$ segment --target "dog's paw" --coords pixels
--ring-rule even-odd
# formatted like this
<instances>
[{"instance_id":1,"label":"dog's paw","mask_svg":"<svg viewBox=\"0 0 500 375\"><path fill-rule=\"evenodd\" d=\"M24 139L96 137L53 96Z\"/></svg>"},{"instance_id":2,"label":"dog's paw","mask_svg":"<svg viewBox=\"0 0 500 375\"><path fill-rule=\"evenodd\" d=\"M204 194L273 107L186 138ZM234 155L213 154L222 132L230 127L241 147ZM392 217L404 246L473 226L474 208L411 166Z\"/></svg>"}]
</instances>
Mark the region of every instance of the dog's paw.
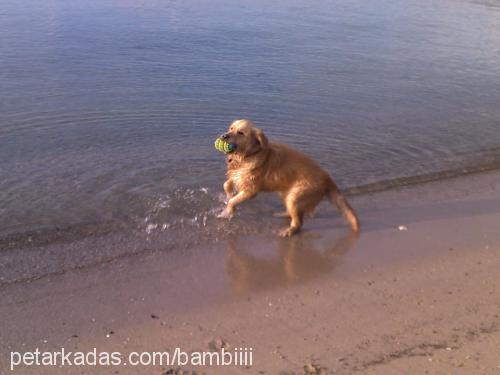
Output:
<instances>
[{"instance_id":1,"label":"dog's paw","mask_svg":"<svg viewBox=\"0 0 500 375\"><path fill-rule=\"evenodd\" d=\"M224 209L221 213L217 215L217 218L221 219L225 219L229 220L233 217L233 213L226 209Z\"/></svg>"},{"instance_id":2,"label":"dog's paw","mask_svg":"<svg viewBox=\"0 0 500 375\"><path fill-rule=\"evenodd\" d=\"M279 237L284 238L290 237L295 234L298 230L297 228L289 227L286 228L278 232Z\"/></svg>"}]
</instances>

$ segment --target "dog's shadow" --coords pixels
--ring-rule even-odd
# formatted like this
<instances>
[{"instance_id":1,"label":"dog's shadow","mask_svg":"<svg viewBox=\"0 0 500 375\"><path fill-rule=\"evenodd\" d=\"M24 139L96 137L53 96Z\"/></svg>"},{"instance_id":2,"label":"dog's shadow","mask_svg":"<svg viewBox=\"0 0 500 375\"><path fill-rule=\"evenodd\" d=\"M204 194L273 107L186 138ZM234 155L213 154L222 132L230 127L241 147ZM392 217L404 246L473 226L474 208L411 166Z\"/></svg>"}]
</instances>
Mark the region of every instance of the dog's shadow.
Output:
<instances>
[{"instance_id":1,"label":"dog's shadow","mask_svg":"<svg viewBox=\"0 0 500 375\"><path fill-rule=\"evenodd\" d=\"M317 249L310 236L300 235L287 239L279 239L276 245L276 254L270 259L249 254L239 247L236 239L229 239L226 253L225 270L229 277L232 290L235 294L240 295L261 291L275 287L288 285L313 279L330 272L334 269L340 258L350 250L359 236L351 231L347 232L323 249Z\"/></svg>"}]
</instances>

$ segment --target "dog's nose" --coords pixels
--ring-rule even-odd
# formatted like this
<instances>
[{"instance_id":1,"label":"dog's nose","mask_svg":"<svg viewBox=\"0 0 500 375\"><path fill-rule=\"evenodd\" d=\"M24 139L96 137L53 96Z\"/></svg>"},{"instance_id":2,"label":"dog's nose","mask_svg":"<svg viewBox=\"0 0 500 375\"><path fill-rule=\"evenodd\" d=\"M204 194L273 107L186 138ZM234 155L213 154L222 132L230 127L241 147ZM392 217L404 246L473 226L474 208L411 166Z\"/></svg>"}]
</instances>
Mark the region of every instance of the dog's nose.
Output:
<instances>
[{"instance_id":1,"label":"dog's nose","mask_svg":"<svg viewBox=\"0 0 500 375\"><path fill-rule=\"evenodd\" d=\"M224 140L227 140L229 138L229 134L227 133L224 134L220 137Z\"/></svg>"}]
</instances>

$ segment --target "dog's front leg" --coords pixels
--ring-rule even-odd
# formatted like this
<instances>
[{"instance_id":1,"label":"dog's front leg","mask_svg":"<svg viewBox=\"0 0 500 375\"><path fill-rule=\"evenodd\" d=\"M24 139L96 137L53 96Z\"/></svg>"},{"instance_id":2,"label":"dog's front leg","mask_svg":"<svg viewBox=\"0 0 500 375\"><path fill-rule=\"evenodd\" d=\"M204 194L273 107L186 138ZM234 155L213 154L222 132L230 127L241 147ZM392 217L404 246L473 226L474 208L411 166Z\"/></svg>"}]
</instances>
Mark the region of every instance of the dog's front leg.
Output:
<instances>
[{"instance_id":1,"label":"dog's front leg","mask_svg":"<svg viewBox=\"0 0 500 375\"><path fill-rule=\"evenodd\" d=\"M255 193L253 193L246 191L241 191L236 194L236 195L229 199L229 200L223 212L216 217L220 218L231 219L234 214L236 206L255 196Z\"/></svg>"},{"instance_id":2,"label":"dog's front leg","mask_svg":"<svg viewBox=\"0 0 500 375\"><path fill-rule=\"evenodd\" d=\"M232 179L229 179L223 184L223 188L226 195L228 201L235 195L234 186L234 181L233 183Z\"/></svg>"}]
</instances>

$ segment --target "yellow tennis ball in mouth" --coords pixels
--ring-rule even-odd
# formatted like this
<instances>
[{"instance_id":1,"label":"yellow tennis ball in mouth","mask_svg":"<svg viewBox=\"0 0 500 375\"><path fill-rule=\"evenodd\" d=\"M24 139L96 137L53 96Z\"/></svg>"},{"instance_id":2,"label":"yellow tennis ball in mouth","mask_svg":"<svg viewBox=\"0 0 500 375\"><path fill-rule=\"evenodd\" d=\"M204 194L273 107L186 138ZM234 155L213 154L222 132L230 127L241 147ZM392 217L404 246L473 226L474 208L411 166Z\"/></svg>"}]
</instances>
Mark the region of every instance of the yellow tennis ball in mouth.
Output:
<instances>
[{"instance_id":1,"label":"yellow tennis ball in mouth","mask_svg":"<svg viewBox=\"0 0 500 375\"><path fill-rule=\"evenodd\" d=\"M227 154L232 152L236 149L236 145L234 143L230 143L224 140L220 137L216 139L214 144L215 148L219 151Z\"/></svg>"}]
</instances>

